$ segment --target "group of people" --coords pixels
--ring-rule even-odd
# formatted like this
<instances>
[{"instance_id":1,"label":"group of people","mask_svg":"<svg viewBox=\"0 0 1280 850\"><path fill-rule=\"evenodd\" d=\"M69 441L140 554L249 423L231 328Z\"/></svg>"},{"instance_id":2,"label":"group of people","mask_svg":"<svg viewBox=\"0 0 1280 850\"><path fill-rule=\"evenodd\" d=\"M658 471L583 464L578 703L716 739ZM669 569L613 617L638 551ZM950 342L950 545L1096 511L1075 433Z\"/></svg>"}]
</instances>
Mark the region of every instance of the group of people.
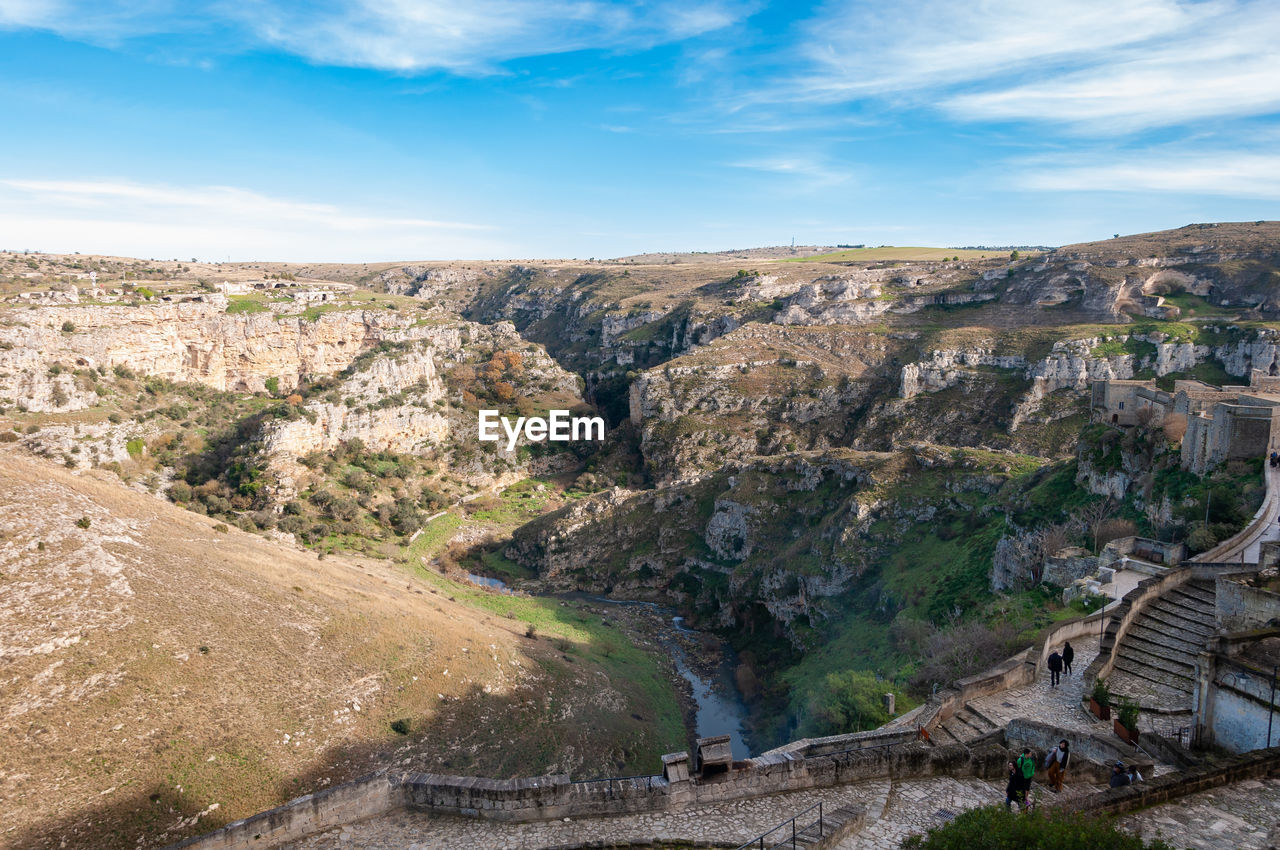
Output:
<instances>
[{"instance_id":1,"label":"group of people","mask_svg":"<svg viewBox=\"0 0 1280 850\"><path fill-rule=\"evenodd\" d=\"M1006 807L1010 808L1016 805L1025 811L1031 808L1029 793L1037 767L1029 747L1024 747L1018 758L1008 764L1008 782L1006 788ZM1063 739L1045 755L1044 766L1047 771L1048 785L1055 792L1061 792L1071 756L1068 740Z\"/></svg>"},{"instance_id":2,"label":"group of people","mask_svg":"<svg viewBox=\"0 0 1280 850\"><path fill-rule=\"evenodd\" d=\"M1113 766L1111 775L1109 779L1109 787L1114 788L1121 787L1137 783L1143 781L1143 777L1136 767L1132 765L1127 766L1121 761L1117 761Z\"/></svg>"},{"instance_id":3,"label":"group of people","mask_svg":"<svg viewBox=\"0 0 1280 850\"><path fill-rule=\"evenodd\" d=\"M1060 676L1064 671L1069 677L1072 672L1072 664L1074 657L1074 650L1069 641L1064 644L1061 652L1054 650L1047 659L1048 668L1051 674L1051 687L1057 687L1060 682Z\"/></svg>"},{"instance_id":4,"label":"group of people","mask_svg":"<svg viewBox=\"0 0 1280 850\"><path fill-rule=\"evenodd\" d=\"M1025 812L1032 807L1029 793L1037 767L1036 762L1029 747L1024 747L1017 759L1008 763L1008 781L1006 787L1006 808L1018 807ZM1069 741L1063 739L1045 755L1044 766L1047 771L1048 786L1055 792L1061 792L1071 757ZM1144 781L1144 778L1135 765L1126 765L1121 761L1115 761L1109 781L1110 788L1122 787Z\"/></svg>"}]
</instances>

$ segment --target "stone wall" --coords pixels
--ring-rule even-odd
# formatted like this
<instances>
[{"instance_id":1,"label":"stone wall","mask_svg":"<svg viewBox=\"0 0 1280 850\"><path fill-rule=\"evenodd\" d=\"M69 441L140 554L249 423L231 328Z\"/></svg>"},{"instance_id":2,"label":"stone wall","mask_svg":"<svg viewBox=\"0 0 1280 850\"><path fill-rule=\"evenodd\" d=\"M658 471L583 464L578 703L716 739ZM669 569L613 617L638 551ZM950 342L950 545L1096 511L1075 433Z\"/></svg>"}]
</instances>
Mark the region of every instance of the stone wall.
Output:
<instances>
[{"instance_id":1,"label":"stone wall","mask_svg":"<svg viewBox=\"0 0 1280 850\"><path fill-rule=\"evenodd\" d=\"M266 848L322 831L329 828L375 816L404 807L404 794L397 781L384 771L380 772L290 801L284 805L232 823L205 835L194 837L170 846L167 850L238 850L242 848Z\"/></svg>"},{"instance_id":2,"label":"stone wall","mask_svg":"<svg viewBox=\"0 0 1280 850\"><path fill-rule=\"evenodd\" d=\"M968 776L1000 778L1010 754L998 745L933 747L921 746L880 746L804 758L789 754L763 756L735 763L734 770L704 782L695 777L669 780L664 776L573 782L563 775L527 780L495 780L411 773L402 779L407 806L442 813L520 822L565 817L583 817L659 811L889 777Z\"/></svg>"},{"instance_id":3,"label":"stone wall","mask_svg":"<svg viewBox=\"0 0 1280 850\"><path fill-rule=\"evenodd\" d=\"M1049 802L1048 805L1095 814L1119 814L1172 801L1191 794L1248 780L1280 775L1280 748L1271 748L1190 768L1185 771L1167 774L1142 783L1103 791L1081 798Z\"/></svg>"},{"instance_id":4,"label":"stone wall","mask_svg":"<svg viewBox=\"0 0 1280 850\"><path fill-rule=\"evenodd\" d=\"M1255 588L1233 577L1220 577L1216 583L1216 605L1215 616L1218 629L1229 633L1269 627L1280 620L1280 594L1259 588Z\"/></svg>"}]
</instances>

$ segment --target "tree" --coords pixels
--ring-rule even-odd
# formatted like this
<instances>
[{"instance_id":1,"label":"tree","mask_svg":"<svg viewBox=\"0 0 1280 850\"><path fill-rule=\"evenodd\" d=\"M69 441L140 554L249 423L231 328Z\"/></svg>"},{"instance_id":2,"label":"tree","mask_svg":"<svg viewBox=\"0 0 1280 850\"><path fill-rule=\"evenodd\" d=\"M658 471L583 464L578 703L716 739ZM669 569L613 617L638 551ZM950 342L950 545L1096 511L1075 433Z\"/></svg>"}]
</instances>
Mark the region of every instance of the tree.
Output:
<instances>
[{"instance_id":1,"label":"tree","mask_svg":"<svg viewBox=\"0 0 1280 850\"><path fill-rule=\"evenodd\" d=\"M1013 250L1010 255L1010 260L1018 260L1020 256L1020 252L1017 250Z\"/></svg>"},{"instance_id":2,"label":"tree","mask_svg":"<svg viewBox=\"0 0 1280 850\"><path fill-rule=\"evenodd\" d=\"M1162 423L1166 438L1172 443L1180 443L1185 435L1188 425L1187 415L1180 413L1167 414Z\"/></svg>"}]
</instances>

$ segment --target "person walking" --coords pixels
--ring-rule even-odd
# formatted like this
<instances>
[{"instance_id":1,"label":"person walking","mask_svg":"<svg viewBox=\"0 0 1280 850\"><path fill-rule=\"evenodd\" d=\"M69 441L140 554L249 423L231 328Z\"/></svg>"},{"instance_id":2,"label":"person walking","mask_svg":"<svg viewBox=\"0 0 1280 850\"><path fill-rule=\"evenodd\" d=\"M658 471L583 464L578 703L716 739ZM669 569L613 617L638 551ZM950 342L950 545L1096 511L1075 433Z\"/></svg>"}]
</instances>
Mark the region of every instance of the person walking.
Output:
<instances>
[{"instance_id":1,"label":"person walking","mask_svg":"<svg viewBox=\"0 0 1280 850\"><path fill-rule=\"evenodd\" d=\"M1006 789L1005 809L1022 808L1024 801L1021 789L1021 773L1014 761L1007 762L1008 778Z\"/></svg>"},{"instance_id":2,"label":"person walking","mask_svg":"<svg viewBox=\"0 0 1280 850\"><path fill-rule=\"evenodd\" d=\"M1036 762L1031 753L1030 748L1024 747L1020 756L1014 761L1017 769L1018 792L1020 793L1024 811L1030 807L1029 794L1036 768Z\"/></svg>"},{"instance_id":3,"label":"person walking","mask_svg":"<svg viewBox=\"0 0 1280 850\"><path fill-rule=\"evenodd\" d=\"M1061 655L1055 650L1049 657L1047 662L1048 668L1051 674L1051 688L1056 688L1060 681L1060 676L1063 666L1063 660Z\"/></svg>"},{"instance_id":4,"label":"person walking","mask_svg":"<svg viewBox=\"0 0 1280 850\"><path fill-rule=\"evenodd\" d=\"M1049 785L1056 792L1061 792L1066 770L1070 761L1069 741L1062 739L1057 747L1049 751L1044 762L1048 772Z\"/></svg>"},{"instance_id":5,"label":"person walking","mask_svg":"<svg viewBox=\"0 0 1280 850\"><path fill-rule=\"evenodd\" d=\"M1063 668L1066 675L1069 676L1072 674L1072 664L1074 656L1074 650L1069 641L1064 644L1062 652Z\"/></svg>"}]
</instances>

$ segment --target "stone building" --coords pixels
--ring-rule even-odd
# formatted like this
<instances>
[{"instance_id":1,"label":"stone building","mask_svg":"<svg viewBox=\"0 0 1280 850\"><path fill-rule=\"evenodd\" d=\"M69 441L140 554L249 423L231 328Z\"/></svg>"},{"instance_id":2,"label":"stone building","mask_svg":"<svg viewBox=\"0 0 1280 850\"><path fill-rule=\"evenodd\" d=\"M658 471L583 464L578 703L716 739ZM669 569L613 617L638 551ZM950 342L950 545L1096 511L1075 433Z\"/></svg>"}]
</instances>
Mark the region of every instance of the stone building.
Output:
<instances>
[{"instance_id":1,"label":"stone building","mask_svg":"<svg viewBox=\"0 0 1280 850\"><path fill-rule=\"evenodd\" d=\"M1172 414L1186 417L1187 428L1182 440L1182 466L1198 474L1203 474L1225 460L1263 456L1270 450L1274 421L1280 414L1280 379L1254 369L1249 386L1216 387L1196 380L1177 380L1172 392L1159 389L1153 381L1095 381L1092 386L1091 406L1095 416L1102 421L1121 426L1132 426L1144 419L1157 426Z\"/></svg>"}]
</instances>

